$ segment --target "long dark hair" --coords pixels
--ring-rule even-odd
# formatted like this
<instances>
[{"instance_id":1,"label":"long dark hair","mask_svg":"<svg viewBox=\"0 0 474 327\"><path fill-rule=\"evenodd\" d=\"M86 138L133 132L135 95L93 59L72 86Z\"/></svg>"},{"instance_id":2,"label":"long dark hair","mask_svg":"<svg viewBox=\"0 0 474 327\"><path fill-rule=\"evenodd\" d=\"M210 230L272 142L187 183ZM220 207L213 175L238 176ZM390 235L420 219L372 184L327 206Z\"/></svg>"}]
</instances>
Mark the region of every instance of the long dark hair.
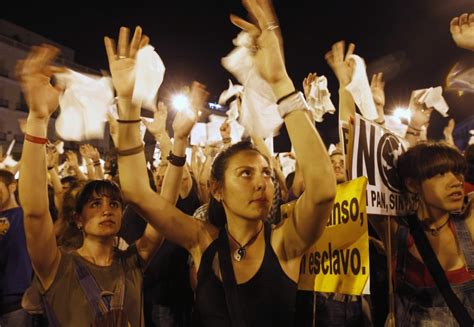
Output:
<instances>
[{"instance_id":1,"label":"long dark hair","mask_svg":"<svg viewBox=\"0 0 474 327\"><path fill-rule=\"evenodd\" d=\"M254 151L259 154L268 161L268 159L249 141L242 141L231 146L218 154L213 163L210 177L212 183L218 183L221 187L224 181L225 172L228 166L230 159L237 154L243 151ZM209 204L208 210L209 222L219 228L224 227L227 221L225 211L223 205L218 201L211 194Z\"/></svg>"},{"instance_id":2,"label":"long dark hair","mask_svg":"<svg viewBox=\"0 0 474 327\"><path fill-rule=\"evenodd\" d=\"M460 151L442 142L428 142L417 144L399 157L397 167L398 175L400 179L402 190L407 192L405 181L409 178L418 183L420 183L427 179L431 178L438 174L442 174L447 172L451 172L457 175L465 175L467 168L467 164L465 159L460 152Z\"/></svg>"}]
</instances>

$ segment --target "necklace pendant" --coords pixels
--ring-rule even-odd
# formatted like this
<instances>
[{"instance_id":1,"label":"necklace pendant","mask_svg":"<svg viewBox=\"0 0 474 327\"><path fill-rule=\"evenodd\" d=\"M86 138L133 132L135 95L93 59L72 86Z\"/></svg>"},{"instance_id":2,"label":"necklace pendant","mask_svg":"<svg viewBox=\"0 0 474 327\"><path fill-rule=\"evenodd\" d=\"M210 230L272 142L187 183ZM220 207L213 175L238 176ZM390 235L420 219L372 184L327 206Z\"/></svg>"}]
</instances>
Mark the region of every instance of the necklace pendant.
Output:
<instances>
[{"instance_id":1,"label":"necklace pendant","mask_svg":"<svg viewBox=\"0 0 474 327\"><path fill-rule=\"evenodd\" d=\"M245 249L243 248L238 248L234 253L234 259L239 262L242 260L245 255Z\"/></svg>"}]
</instances>

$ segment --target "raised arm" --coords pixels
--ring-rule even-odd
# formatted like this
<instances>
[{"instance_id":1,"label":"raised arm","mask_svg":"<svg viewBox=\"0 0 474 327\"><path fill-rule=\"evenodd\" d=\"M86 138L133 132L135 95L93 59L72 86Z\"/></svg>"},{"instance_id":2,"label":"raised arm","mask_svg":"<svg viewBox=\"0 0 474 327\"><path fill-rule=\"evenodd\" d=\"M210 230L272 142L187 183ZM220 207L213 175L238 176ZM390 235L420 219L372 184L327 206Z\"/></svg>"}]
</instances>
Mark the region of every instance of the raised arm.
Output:
<instances>
[{"instance_id":1,"label":"raised arm","mask_svg":"<svg viewBox=\"0 0 474 327\"><path fill-rule=\"evenodd\" d=\"M378 116L375 122L383 126L385 123L384 107L385 105L385 93L384 89L385 85L385 81L383 79L383 73L379 72L381 73L373 74L370 86L371 86L371 90L374 101L377 111Z\"/></svg>"},{"instance_id":2,"label":"raised arm","mask_svg":"<svg viewBox=\"0 0 474 327\"><path fill-rule=\"evenodd\" d=\"M58 107L60 90L51 85L50 79L55 69L51 64L60 51L52 46L43 45L38 47L33 47L26 59L17 65L17 73L29 110L26 128L25 141L23 147L19 186L20 201L24 212L24 220L26 239L29 254L31 258L35 272L46 289L50 286L56 273L60 257L53 229L53 224L49 209L47 185L46 150L47 138L47 128L50 116Z\"/></svg>"},{"instance_id":3,"label":"raised arm","mask_svg":"<svg viewBox=\"0 0 474 327\"><path fill-rule=\"evenodd\" d=\"M350 92L346 90L346 86L351 82L353 71L353 62L348 58L353 54L355 49L355 44L350 43L345 54L345 44L343 40L333 44L331 51L330 51L324 56L327 62L333 71L337 78L339 83L339 119L345 122L349 122L355 117L355 103Z\"/></svg>"},{"instance_id":4,"label":"raised arm","mask_svg":"<svg viewBox=\"0 0 474 327\"><path fill-rule=\"evenodd\" d=\"M142 141L139 133L140 109L141 103L132 101L132 97L135 80L135 59L138 49L148 43L148 38L142 35L141 27L136 28L133 38L129 42L129 30L123 26L120 31L117 49L113 40L106 36L105 43L113 83L117 92L119 113L118 136L118 148L119 176L123 194L138 210L141 215L156 229L163 233L166 238L190 250L199 244L200 224L177 209L170 203L151 189L148 178ZM144 252L151 246L147 245Z\"/></svg>"},{"instance_id":5,"label":"raised arm","mask_svg":"<svg viewBox=\"0 0 474 327\"><path fill-rule=\"evenodd\" d=\"M283 48L279 34L275 31L278 27L275 22L277 21L271 9L271 2L267 0L263 1L249 0L244 3L251 15L257 19L258 27L235 16L231 17L232 22L253 35L258 35L256 40L258 47L254 62L261 77L269 83L274 93L276 99L287 98L279 103L279 107L300 164L304 179L306 190L297 202L291 219L286 220L274 233L287 259L299 257L322 234L332 207L336 191L336 180L327 151L306 110L307 106L302 95L294 92L295 88L286 70L282 48Z\"/></svg>"}]
</instances>

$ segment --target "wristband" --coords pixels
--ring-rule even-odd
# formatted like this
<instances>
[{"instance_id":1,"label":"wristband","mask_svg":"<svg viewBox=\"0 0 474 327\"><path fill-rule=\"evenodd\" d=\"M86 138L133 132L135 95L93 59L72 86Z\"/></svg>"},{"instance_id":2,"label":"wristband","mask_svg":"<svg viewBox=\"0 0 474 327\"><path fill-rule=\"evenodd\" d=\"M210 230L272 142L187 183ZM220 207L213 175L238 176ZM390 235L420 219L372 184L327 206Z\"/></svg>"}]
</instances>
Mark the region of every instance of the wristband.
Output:
<instances>
[{"instance_id":1,"label":"wristband","mask_svg":"<svg viewBox=\"0 0 474 327\"><path fill-rule=\"evenodd\" d=\"M223 143L229 143L233 140L232 139L231 137L225 137L223 138L222 139Z\"/></svg>"},{"instance_id":2,"label":"wristband","mask_svg":"<svg viewBox=\"0 0 474 327\"><path fill-rule=\"evenodd\" d=\"M276 103L279 105L281 102L295 94L299 93L297 92L299 91L295 90L290 93L278 99Z\"/></svg>"},{"instance_id":3,"label":"wristband","mask_svg":"<svg viewBox=\"0 0 474 327\"><path fill-rule=\"evenodd\" d=\"M144 148L143 144L140 145L136 147L124 150L120 150L118 148L116 152L118 156L129 156L140 153Z\"/></svg>"},{"instance_id":4,"label":"wristband","mask_svg":"<svg viewBox=\"0 0 474 327\"><path fill-rule=\"evenodd\" d=\"M44 144L48 143L48 139L47 138L43 138L30 135L25 133L25 140L30 142L32 143L44 145Z\"/></svg>"},{"instance_id":5,"label":"wristband","mask_svg":"<svg viewBox=\"0 0 474 327\"><path fill-rule=\"evenodd\" d=\"M414 127L415 126L409 125L407 126L417 132L421 132L422 130L422 129Z\"/></svg>"},{"instance_id":6,"label":"wristband","mask_svg":"<svg viewBox=\"0 0 474 327\"><path fill-rule=\"evenodd\" d=\"M186 162L186 155L182 157L174 155L171 151L170 152L167 158L168 162L173 165L179 167L183 167Z\"/></svg>"},{"instance_id":7,"label":"wristband","mask_svg":"<svg viewBox=\"0 0 474 327\"><path fill-rule=\"evenodd\" d=\"M278 110L282 119L283 119L291 112L298 110L303 110L310 111L307 103L302 92L296 92L296 91L284 97L279 100L280 102L278 105Z\"/></svg>"},{"instance_id":8,"label":"wristband","mask_svg":"<svg viewBox=\"0 0 474 327\"><path fill-rule=\"evenodd\" d=\"M127 124L138 123L142 121L141 119L131 120L125 120L117 119L116 121L119 123Z\"/></svg>"},{"instance_id":9,"label":"wristband","mask_svg":"<svg viewBox=\"0 0 474 327\"><path fill-rule=\"evenodd\" d=\"M408 134L419 137L420 136L420 132L407 131L406 134Z\"/></svg>"},{"instance_id":10,"label":"wristband","mask_svg":"<svg viewBox=\"0 0 474 327\"><path fill-rule=\"evenodd\" d=\"M94 167L95 166L97 166L101 165L101 164L100 160L97 160L93 162Z\"/></svg>"}]
</instances>

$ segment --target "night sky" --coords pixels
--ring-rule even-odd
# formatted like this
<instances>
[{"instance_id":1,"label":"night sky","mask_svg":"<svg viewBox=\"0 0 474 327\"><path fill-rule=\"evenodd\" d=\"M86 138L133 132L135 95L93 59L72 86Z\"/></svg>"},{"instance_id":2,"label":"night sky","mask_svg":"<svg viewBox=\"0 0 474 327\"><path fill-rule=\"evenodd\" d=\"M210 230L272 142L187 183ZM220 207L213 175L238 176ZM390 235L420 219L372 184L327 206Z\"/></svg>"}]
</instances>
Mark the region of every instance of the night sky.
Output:
<instances>
[{"instance_id":1,"label":"night sky","mask_svg":"<svg viewBox=\"0 0 474 327\"><path fill-rule=\"evenodd\" d=\"M323 56L335 41L344 39L356 43L356 53L363 57L368 65L369 78L373 72L383 71L388 79L386 85L386 114L397 106L407 106L411 90L440 85L444 87L446 75L457 61L472 62L474 54L456 47L449 34L449 20L465 12L474 12L474 0L429 0L377 1L371 0L349 1L334 0L292 1L274 1L284 39L287 68L296 86L300 88L303 79L310 71L327 76L332 100L337 107L337 82ZM238 0L212 1L196 1L191 5L186 1L169 1L160 6L133 8L118 8L111 10L92 8L48 11L33 9L23 13L21 9L4 9L0 17L31 30L75 50L76 62L97 69L108 68L103 41L103 35L117 37L119 27L141 25L164 62L166 69L165 79L160 91L160 96L166 99L174 92L196 80L206 84L211 94L211 101L216 101L219 95L227 86L227 80L232 77L220 64L220 59L233 48L232 40L240 31L229 22L229 14L246 15L243 7ZM474 102L474 95L467 93L460 97L455 91L443 94L450 105L450 115L459 123L471 116L471 107ZM317 125L327 145L337 141L337 115L326 117L324 123ZM434 112L428 135L440 139L446 120Z\"/></svg>"}]
</instances>

